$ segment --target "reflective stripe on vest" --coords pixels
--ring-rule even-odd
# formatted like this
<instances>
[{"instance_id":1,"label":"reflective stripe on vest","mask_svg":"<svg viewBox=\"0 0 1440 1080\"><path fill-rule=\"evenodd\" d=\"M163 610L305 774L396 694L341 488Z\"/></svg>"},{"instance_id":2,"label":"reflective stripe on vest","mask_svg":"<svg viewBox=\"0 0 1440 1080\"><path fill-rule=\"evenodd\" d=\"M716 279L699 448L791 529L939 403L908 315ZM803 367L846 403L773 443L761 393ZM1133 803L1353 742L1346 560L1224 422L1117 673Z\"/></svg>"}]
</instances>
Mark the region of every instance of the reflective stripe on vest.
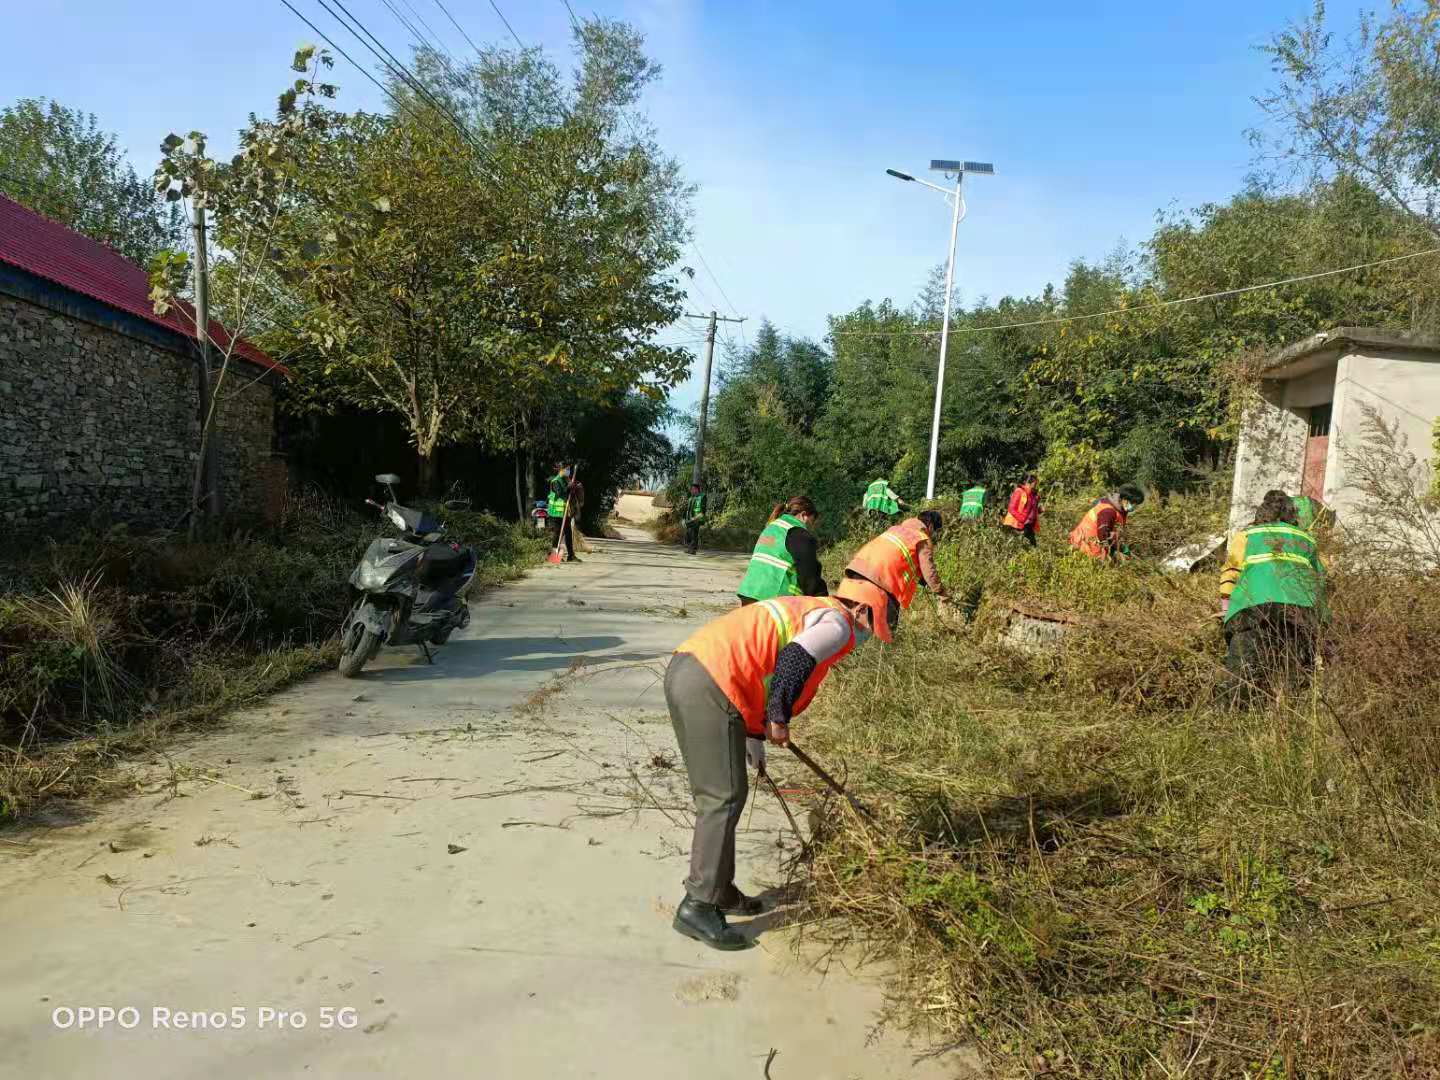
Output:
<instances>
[{"instance_id":1,"label":"reflective stripe on vest","mask_svg":"<svg viewBox=\"0 0 1440 1080\"><path fill-rule=\"evenodd\" d=\"M780 597L738 608L700 628L675 651L691 655L701 664L744 719L747 733L758 737L764 734L764 718L769 685L779 652L794 639L809 614L822 607L838 610L851 626L850 641L832 657L818 664L792 708L792 716L802 714L833 665L855 647L854 621L844 607L832 597Z\"/></svg>"},{"instance_id":2,"label":"reflective stripe on vest","mask_svg":"<svg viewBox=\"0 0 1440 1080\"><path fill-rule=\"evenodd\" d=\"M894 526L865 544L856 554L846 568L878 585L895 597L902 608L908 608L913 600L921 578L917 556L919 544L929 538L918 518L910 518Z\"/></svg>"},{"instance_id":3,"label":"reflective stripe on vest","mask_svg":"<svg viewBox=\"0 0 1440 1080\"><path fill-rule=\"evenodd\" d=\"M550 478L547 496L547 515L558 518L564 516L566 509L566 496L564 492L568 486L563 475L558 474ZM557 482L562 490L558 494L555 489Z\"/></svg>"},{"instance_id":4,"label":"reflective stripe on vest","mask_svg":"<svg viewBox=\"0 0 1440 1080\"><path fill-rule=\"evenodd\" d=\"M1101 511L1106 508L1113 508L1117 516L1116 526L1110 540L1112 546L1119 541L1118 533L1127 520L1127 516L1122 509L1102 500L1089 509L1069 535L1069 544L1093 558L1104 558L1107 553L1106 546L1100 540L1098 529L1098 518Z\"/></svg>"},{"instance_id":5,"label":"reflective stripe on vest","mask_svg":"<svg viewBox=\"0 0 1440 1080\"><path fill-rule=\"evenodd\" d=\"M960 518L965 519L982 517L987 490L983 487L975 487L962 492L962 502L960 510Z\"/></svg>"},{"instance_id":6,"label":"reflective stripe on vest","mask_svg":"<svg viewBox=\"0 0 1440 1080\"><path fill-rule=\"evenodd\" d=\"M1316 548L1314 539L1308 532L1284 523L1275 523L1244 529L1245 555L1239 577L1232 592L1226 615L1227 622L1246 609L1264 604L1279 604L1311 608L1322 605L1322 579L1316 563Z\"/></svg>"},{"instance_id":7,"label":"reflective stripe on vest","mask_svg":"<svg viewBox=\"0 0 1440 1080\"><path fill-rule=\"evenodd\" d=\"M889 487L888 480L880 479L869 484L861 504L865 510L876 510L890 514L898 513L899 508L898 503L889 493Z\"/></svg>"},{"instance_id":8,"label":"reflective stripe on vest","mask_svg":"<svg viewBox=\"0 0 1440 1080\"><path fill-rule=\"evenodd\" d=\"M789 514L784 514L765 525L758 539L737 592L740 596L759 601L783 595L801 595L794 559L789 554L786 540L790 530L797 527L804 528L803 522Z\"/></svg>"}]
</instances>

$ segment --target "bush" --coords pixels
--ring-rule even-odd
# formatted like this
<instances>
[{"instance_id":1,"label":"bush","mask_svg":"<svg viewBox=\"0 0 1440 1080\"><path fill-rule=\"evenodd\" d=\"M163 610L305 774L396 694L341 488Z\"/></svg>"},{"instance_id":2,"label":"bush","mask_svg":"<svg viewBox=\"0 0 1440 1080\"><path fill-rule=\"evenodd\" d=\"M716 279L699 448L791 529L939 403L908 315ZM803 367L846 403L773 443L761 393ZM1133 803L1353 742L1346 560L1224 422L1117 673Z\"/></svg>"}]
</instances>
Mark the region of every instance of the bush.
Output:
<instances>
[{"instance_id":1,"label":"bush","mask_svg":"<svg viewBox=\"0 0 1440 1080\"><path fill-rule=\"evenodd\" d=\"M890 649L871 645L839 667L799 731L878 812L874 825L832 808L810 868L814 913L836 940L857 937L898 967L903 1017L938 1039L975 1041L998 1076L1415 1077L1440 1075L1440 972L1433 961L1440 942L1433 901L1440 884L1440 678L1432 659L1440 626L1440 578L1416 573L1382 579L1339 570L1331 575L1332 609L1316 677L1235 710L1218 697L1224 650L1215 612L1216 576L1164 577L1143 562L1107 567L1066 553L1062 539L1078 503L1053 510L1037 552L1006 545L995 529L948 531L939 553L943 573L984 587L980 616L967 626L918 599ZM1004 650L993 635L1003 605L1021 600L1078 618L1058 654L1036 657ZM1137 542L1154 551L1206 534L1224 507L1180 499L1136 514Z\"/></svg>"},{"instance_id":2,"label":"bush","mask_svg":"<svg viewBox=\"0 0 1440 1080\"><path fill-rule=\"evenodd\" d=\"M0 816L30 807L44 794L77 793L95 773L65 768L76 754L105 757L104 747L67 745L63 741L98 736L119 745L135 746L170 722L193 722L211 717L332 661L333 638L351 602L347 576L380 528L375 518L357 515L320 493L308 491L292 499L276 528L190 543L172 533L137 535L123 529L69 536L47 546L19 545L0 555L0 746L12 752L10 764L0 771ZM543 558L547 542L490 514L437 509L452 536L478 547L477 587L508 580Z\"/></svg>"}]
</instances>

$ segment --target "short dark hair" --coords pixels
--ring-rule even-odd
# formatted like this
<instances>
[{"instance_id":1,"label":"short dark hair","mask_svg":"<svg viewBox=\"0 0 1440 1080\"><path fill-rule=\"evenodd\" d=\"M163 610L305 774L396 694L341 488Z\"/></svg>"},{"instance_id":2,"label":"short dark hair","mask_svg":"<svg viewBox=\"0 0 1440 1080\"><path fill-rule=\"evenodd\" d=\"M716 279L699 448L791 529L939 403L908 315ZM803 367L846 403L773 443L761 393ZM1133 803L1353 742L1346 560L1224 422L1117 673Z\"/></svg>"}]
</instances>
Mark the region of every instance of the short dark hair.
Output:
<instances>
[{"instance_id":1,"label":"short dark hair","mask_svg":"<svg viewBox=\"0 0 1440 1080\"><path fill-rule=\"evenodd\" d=\"M927 526L933 535L939 535L943 529L943 520L939 511L930 509L919 512L917 516L921 522Z\"/></svg>"},{"instance_id":2,"label":"short dark hair","mask_svg":"<svg viewBox=\"0 0 1440 1080\"><path fill-rule=\"evenodd\" d=\"M1279 522L1298 527L1298 517L1293 498L1282 490L1270 489L1264 496L1257 510L1253 525L1261 525Z\"/></svg>"}]
</instances>

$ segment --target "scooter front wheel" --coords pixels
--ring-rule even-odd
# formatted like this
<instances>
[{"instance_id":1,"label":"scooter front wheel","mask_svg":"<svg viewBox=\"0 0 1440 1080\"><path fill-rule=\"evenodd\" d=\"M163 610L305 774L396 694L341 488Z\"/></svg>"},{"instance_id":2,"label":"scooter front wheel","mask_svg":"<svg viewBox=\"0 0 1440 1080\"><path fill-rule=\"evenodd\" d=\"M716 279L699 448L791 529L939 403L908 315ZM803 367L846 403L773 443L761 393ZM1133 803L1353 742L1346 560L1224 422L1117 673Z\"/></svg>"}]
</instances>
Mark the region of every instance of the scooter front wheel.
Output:
<instances>
[{"instance_id":1,"label":"scooter front wheel","mask_svg":"<svg viewBox=\"0 0 1440 1080\"><path fill-rule=\"evenodd\" d=\"M357 619L345 631L338 667L341 675L347 678L352 678L359 674L364 665L377 651L379 643L378 637Z\"/></svg>"}]
</instances>

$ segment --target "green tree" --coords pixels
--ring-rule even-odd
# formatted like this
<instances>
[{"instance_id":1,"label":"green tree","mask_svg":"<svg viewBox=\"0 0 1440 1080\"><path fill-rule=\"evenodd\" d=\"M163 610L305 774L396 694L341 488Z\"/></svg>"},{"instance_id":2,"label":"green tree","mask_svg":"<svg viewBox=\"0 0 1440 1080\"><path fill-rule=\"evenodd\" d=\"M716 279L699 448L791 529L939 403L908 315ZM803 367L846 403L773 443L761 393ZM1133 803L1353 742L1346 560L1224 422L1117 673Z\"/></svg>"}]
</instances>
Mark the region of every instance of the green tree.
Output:
<instances>
[{"instance_id":1,"label":"green tree","mask_svg":"<svg viewBox=\"0 0 1440 1080\"><path fill-rule=\"evenodd\" d=\"M1278 82L1258 103L1283 131L1277 144L1258 134L1255 140L1276 150L1283 159L1317 176L1346 175L1361 179L1433 237L1440 237L1440 58L1440 0L1394 0L1387 18L1362 12L1353 36L1339 40L1327 27L1323 0L1316 0L1311 15L1273 36L1265 48Z\"/></svg>"},{"instance_id":2,"label":"green tree","mask_svg":"<svg viewBox=\"0 0 1440 1080\"><path fill-rule=\"evenodd\" d=\"M9 197L107 245L134 262L144 265L159 251L184 244L184 222L180 211L138 176L117 147L114 135L101 130L96 117L43 98L26 98L0 110L0 191Z\"/></svg>"}]
</instances>

